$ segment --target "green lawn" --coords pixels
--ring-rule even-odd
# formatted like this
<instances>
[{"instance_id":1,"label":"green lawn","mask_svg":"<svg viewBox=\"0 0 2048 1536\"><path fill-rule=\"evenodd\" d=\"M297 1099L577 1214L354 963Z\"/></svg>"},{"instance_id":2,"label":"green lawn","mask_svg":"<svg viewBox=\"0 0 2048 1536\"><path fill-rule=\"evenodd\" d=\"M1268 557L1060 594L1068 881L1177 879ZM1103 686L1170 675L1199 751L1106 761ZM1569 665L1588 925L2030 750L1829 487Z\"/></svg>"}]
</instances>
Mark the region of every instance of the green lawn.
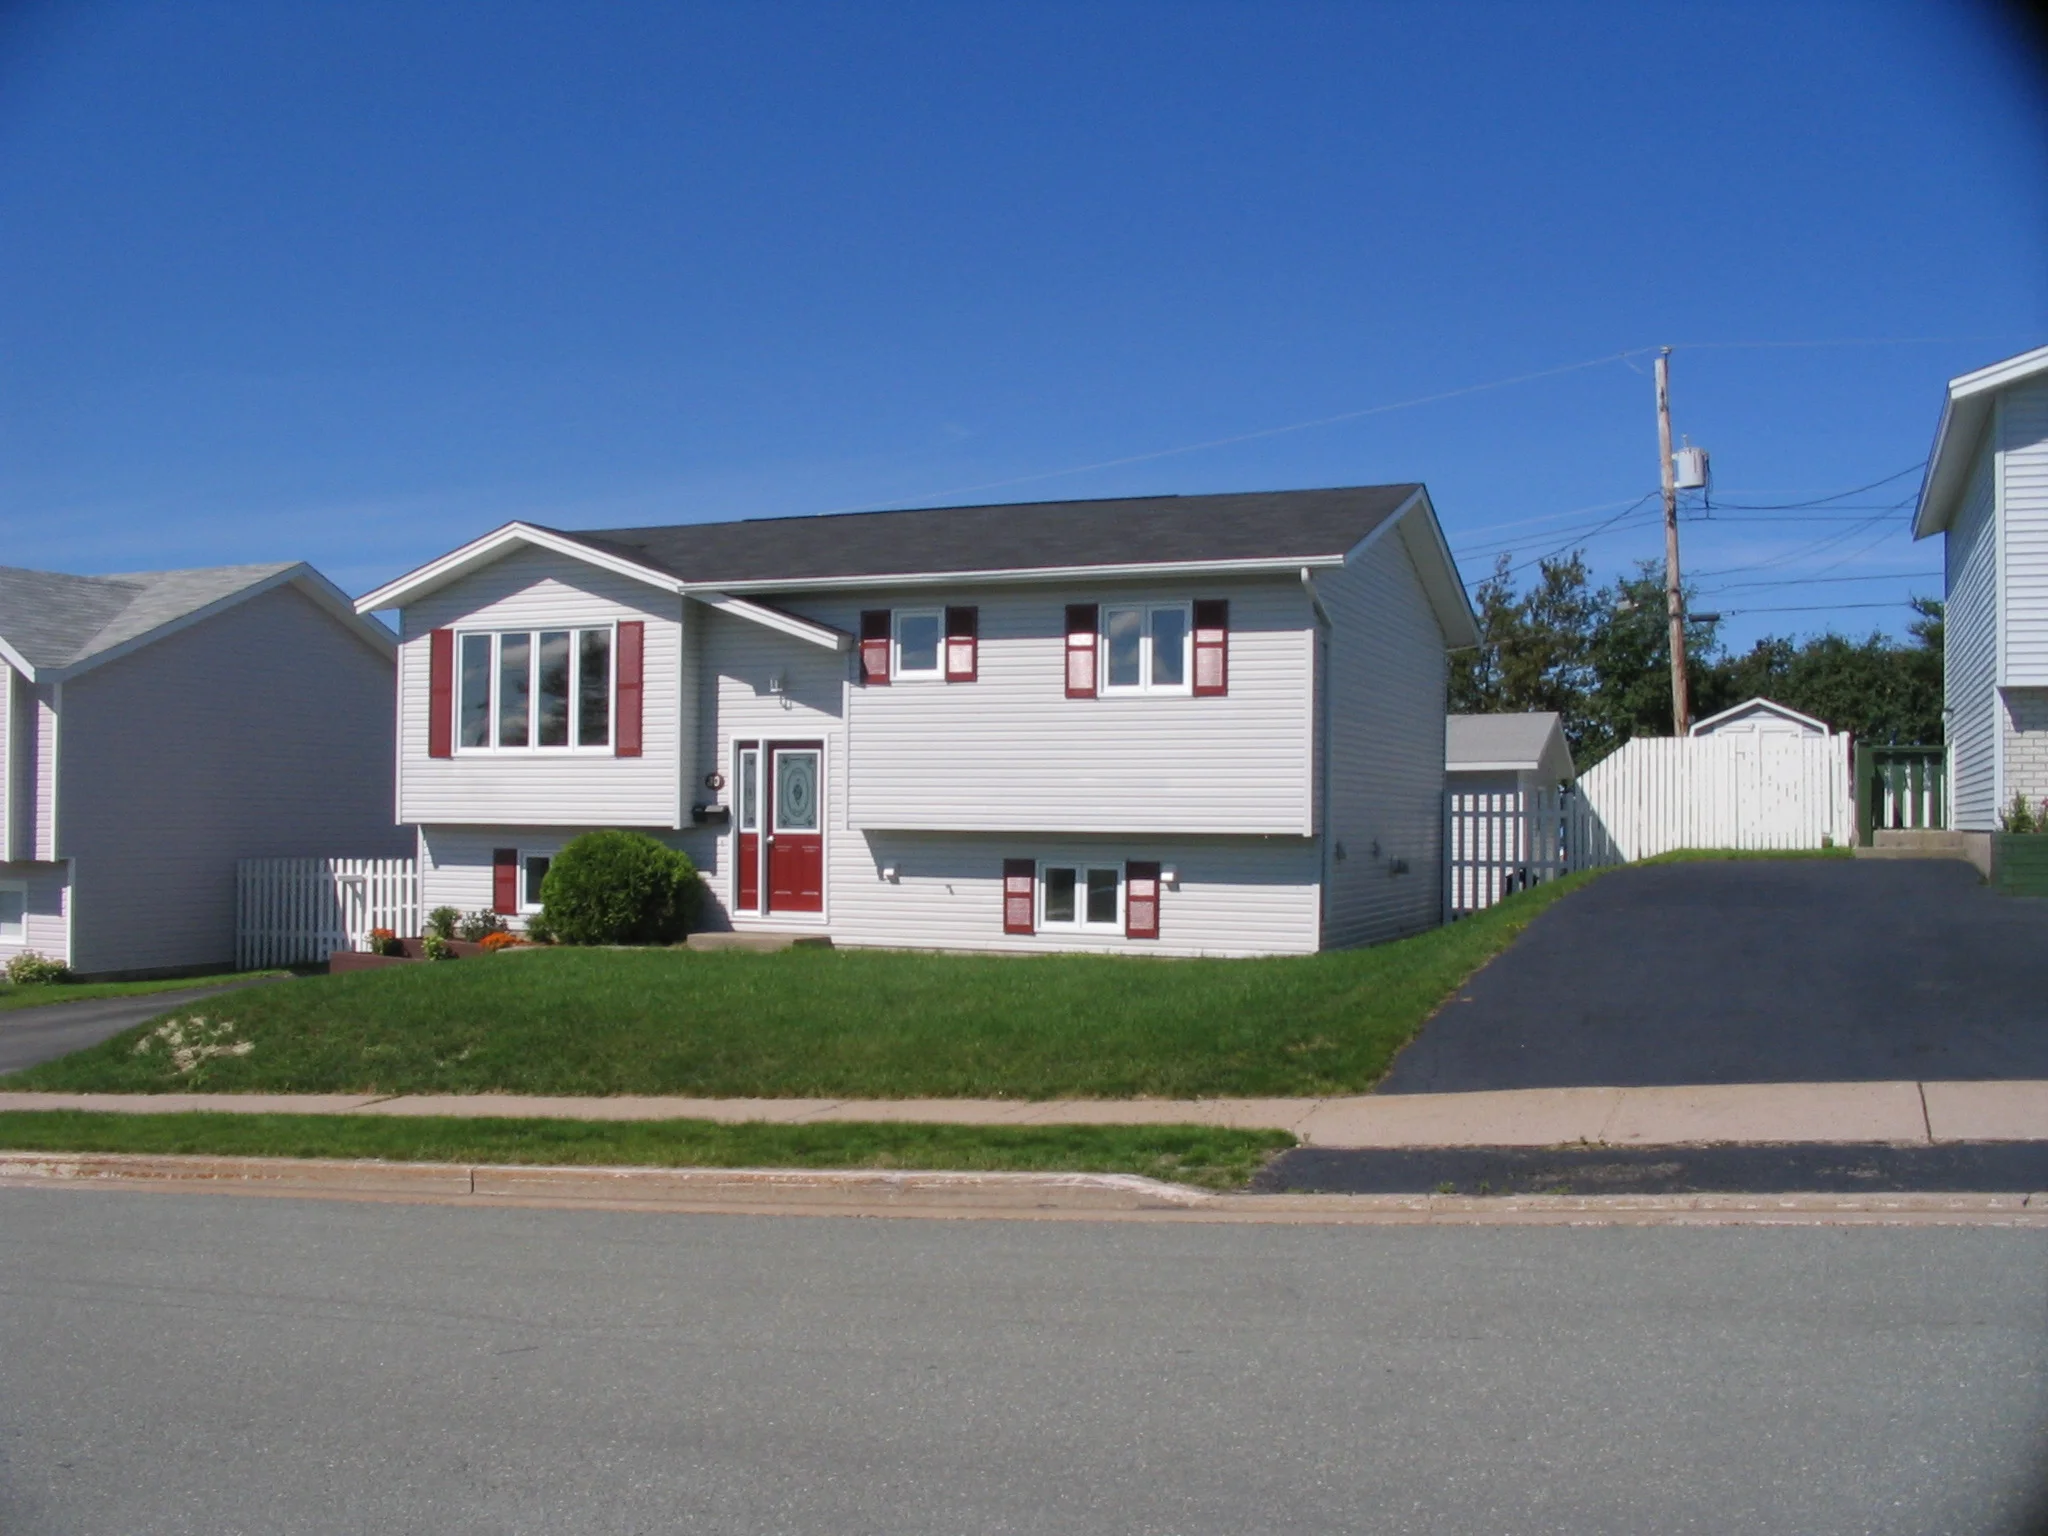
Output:
<instances>
[{"instance_id":1,"label":"green lawn","mask_svg":"<svg viewBox=\"0 0 2048 1536\"><path fill-rule=\"evenodd\" d=\"M18 986L0 980L0 1012L100 998L225 985L261 978L290 975L284 971L259 971L254 972L128 982L58 983Z\"/></svg>"},{"instance_id":2,"label":"green lawn","mask_svg":"<svg viewBox=\"0 0 2048 1536\"><path fill-rule=\"evenodd\" d=\"M213 1155L550 1165L934 1169L959 1171L1126 1172L1217 1189L1241 1187L1272 1156L1296 1143L1282 1131L1239 1131L1187 1126L974 1127L927 1124L718 1124L706 1121L586 1122L541 1119L188 1113L140 1115L63 1111L0 1112L0 1150Z\"/></svg>"},{"instance_id":3,"label":"green lawn","mask_svg":"<svg viewBox=\"0 0 2048 1536\"><path fill-rule=\"evenodd\" d=\"M1395 944L1301 957L1212 961L1083 956L1010 957L812 949L777 953L560 950L314 978L238 992L178 1010L187 1041L219 1051L181 1072L161 1037L139 1052L148 1025L72 1056L0 1080L7 1088L82 1091L479 1092L897 1097L1318 1095L1367 1089L1449 993L1550 903L1595 876L1578 875L1534 889L1476 916Z\"/></svg>"}]
</instances>

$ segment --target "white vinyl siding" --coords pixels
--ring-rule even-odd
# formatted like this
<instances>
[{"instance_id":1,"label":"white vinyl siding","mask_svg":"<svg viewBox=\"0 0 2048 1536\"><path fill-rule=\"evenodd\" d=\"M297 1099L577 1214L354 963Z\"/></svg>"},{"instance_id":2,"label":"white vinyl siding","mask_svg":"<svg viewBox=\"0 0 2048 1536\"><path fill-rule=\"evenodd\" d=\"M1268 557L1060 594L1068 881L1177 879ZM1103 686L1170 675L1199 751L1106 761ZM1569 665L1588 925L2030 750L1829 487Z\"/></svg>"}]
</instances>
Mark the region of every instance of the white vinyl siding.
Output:
<instances>
[{"instance_id":1,"label":"white vinyl siding","mask_svg":"<svg viewBox=\"0 0 2048 1536\"><path fill-rule=\"evenodd\" d=\"M398 804L400 821L439 824L551 824L672 828L688 815L688 767L681 758L683 652L682 600L655 588L552 552L528 547L439 590L404 609L400 656L401 732ZM440 627L459 631L573 630L630 620L645 622L641 756L621 758L606 750L457 751L450 759L429 757L430 632Z\"/></svg>"},{"instance_id":2,"label":"white vinyl siding","mask_svg":"<svg viewBox=\"0 0 2048 1536\"><path fill-rule=\"evenodd\" d=\"M1997 675L1997 574L1992 455L1987 444L1980 447L1964 498L1945 537L1945 675L1946 729L1950 747L1954 825L1963 830L1986 831L1996 827L1999 731L1994 683Z\"/></svg>"},{"instance_id":3,"label":"white vinyl siding","mask_svg":"<svg viewBox=\"0 0 2048 1536\"><path fill-rule=\"evenodd\" d=\"M515 848L519 857L521 913L505 915L509 928L521 930L532 910L525 904L527 861L536 858L553 859L569 841L593 829L579 826L489 826L421 826L417 846L420 876L420 910L423 915L445 904L466 913L494 910L494 854L499 848ZM703 873L713 854L711 834L701 829L682 832L658 830L649 833L665 844L686 853ZM708 901L698 926L723 926L714 904Z\"/></svg>"},{"instance_id":4,"label":"white vinyl siding","mask_svg":"<svg viewBox=\"0 0 2048 1536\"><path fill-rule=\"evenodd\" d=\"M18 886L26 893L25 937L18 941L0 937L0 968L9 959L28 951L71 965L68 939L69 872L63 865L19 863L0 863L0 885Z\"/></svg>"},{"instance_id":5,"label":"white vinyl siding","mask_svg":"<svg viewBox=\"0 0 2048 1536\"><path fill-rule=\"evenodd\" d=\"M1998 400L1997 426L2003 484L2005 652L2000 682L2009 687L2048 687L2048 378L2011 388Z\"/></svg>"},{"instance_id":6,"label":"white vinyl siding","mask_svg":"<svg viewBox=\"0 0 2048 1536\"><path fill-rule=\"evenodd\" d=\"M1310 613L1298 583L1239 581L1137 588L1035 585L945 593L945 602L973 601L979 610L979 677L971 688L854 687L847 706L852 756L847 812L850 826L867 829L1310 835L1314 813L1307 762L1311 744ZM1230 600L1229 693L1221 697L1107 693L1093 700L1065 695L1065 614L1068 603L1095 602L1102 610L1181 603L1198 597ZM933 606L931 598L880 594L864 600L789 603L804 615L854 631L860 607Z\"/></svg>"},{"instance_id":7,"label":"white vinyl siding","mask_svg":"<svg viewBox=\"0 0 2048 1536\"><path fill-rule=\"evenodd\" d=\"M1343 570L1318 573L1315 585L1332 622L1327 669L1328 881L1322 934L1326 948L1378 942L1423 930L1440 921L1447 662L1443 635L1409 555L1402 528L1384 535Z\"/></svg>"},{"instance_id":8,"label":"white vinyl siding","mask_svg":"<svg viewBox=\"0 0 2048 1536\"><path fill-rule=\"evenodd\" d=\"M293 586L263 593L63 684L58 793L62 853L72 865L76 911L72 965L91 974L231 963L234 953L235 864L242 858L402 856L411 839L393 823L390 776L393 736L391 659Z\"/></svg>"}]
</instances>

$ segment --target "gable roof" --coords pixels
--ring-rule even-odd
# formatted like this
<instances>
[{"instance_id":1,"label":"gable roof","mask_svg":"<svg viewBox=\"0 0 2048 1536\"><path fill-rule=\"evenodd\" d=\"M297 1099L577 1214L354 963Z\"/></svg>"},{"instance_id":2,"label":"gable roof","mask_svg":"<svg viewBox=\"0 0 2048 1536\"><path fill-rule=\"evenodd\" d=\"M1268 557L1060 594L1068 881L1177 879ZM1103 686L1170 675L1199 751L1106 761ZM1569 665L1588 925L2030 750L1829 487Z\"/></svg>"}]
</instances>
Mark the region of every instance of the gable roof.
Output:
<instances>
[{"instance_id":1,"label":"gable roof","mask_svg":"<svg viewBox=\"0 0 2048 1536\"><path fill-rule=\"evenodd\" d=\"M1759 696L1742 702L1702 720L1694 722L1689 729L1689 735L1698 736L1710 733L1713 728L1743 715L1755 713L1768 713L1823 734L1832 734L1832 729L1826 722L1799 712L1770 699Z\"/></svg>"},{"instance_id":2,"label":"gable roof","mask_svg":"<svg viewBox=\"0 0 2048 1536\"><path fill-rule=\"evenodd\" d=\"M1967 489L1970 470L1999 390L2048 373L2048 346L2043 346L1950 380L1914 516L1913 537L1917 540L1947 529Z\"/></svg>"},{"instance_id":3,"label":"gable roof","mask_svg":"<svg viewBox=\"0 0 2048 1536\"><path fill-rule=\"evenodd\" d=\"M1455 644L1476 644L1469 605L1422 485L1406 484L1312 490L1039 502L591 530L567 530L513 523L360 598L359 611L402 605L526 543L554 549L678 592L785 592L805 589L1120 575L1275 573L1342 564L1350 553L1419 510L1425 512L1434 537L1409 542L1424 575L1441 622Z\"/></svg>"},{"instance_id":4,"label":"gable roof","mask_svg":"<svg viewBox=\"0 0 2048 1536\"><path fill-rule=\"evenodd\" d=\"M390 652L394 642L385 630L358 617L345 595L310 566L300 562L191 569L91 577L0 566L0 655L32 681L61 681L230 606L287 583L296 584L368 642Z\"/></svg>"},{"instance_id":5,"label":"gable roof","mask_svg":"<svg viewBox=\"0 0 2048 1536\"><path fill-rule=\"evenodd\" d=\"M1446 717L1446 768L1450 771L1553 771L1565 779L1573 776L1571 756L1563 734L1561 716L1553 711L1487 714L1453 714Z\"/></svg>"}]
</instances>

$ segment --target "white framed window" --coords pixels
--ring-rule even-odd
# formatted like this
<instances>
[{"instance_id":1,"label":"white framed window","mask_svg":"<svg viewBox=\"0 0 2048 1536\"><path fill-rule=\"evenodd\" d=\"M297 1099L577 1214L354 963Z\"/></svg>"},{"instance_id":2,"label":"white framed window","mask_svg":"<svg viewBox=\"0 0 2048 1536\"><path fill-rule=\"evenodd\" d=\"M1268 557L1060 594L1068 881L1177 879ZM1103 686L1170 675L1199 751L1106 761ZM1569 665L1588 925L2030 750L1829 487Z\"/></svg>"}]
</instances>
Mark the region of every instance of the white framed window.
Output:
<instances>
[{"instance_id":1,"label":"white framed window","mask_svg":"<svg viewBox=\"0 0 2048 1536\"><path fill-rule=\"evenodd\" d=\"M1123 867L1119 864L1045 863L1039 869L1039 926L1046 929L1121 933L1123 925Z\"/></svg>"},{"instance_id":2,"label":"white framed window","mask_svg":"<svg viewBox=\"0 0 2048 1536\"><path fill-rule=\"evenodd\" d=\"M27 887L24 881L0 881L0 943L26 943Z\"/></svg>"},{"instance_id":3,"label":"white framed window","mask_svg":"<svg viewBox=\"0 0 2048 1536\"><path fill-rule=\"evenodd\" d=\"M942 680L944 676L945 623L943 610L937 609L894 610L892 617L893 679L898 680Z\"/></svg>"},{"instance_id":4,"label":"white framed window","mask_svg":"<svg viewBox=\"0 0 2048 1536\"><path fill-rule=\"evenodd\" d=\"M459 632L457 639L458 668L457 751L610 751L613 738L615 695L615 632L610 625L552 629Z\"/></svg>"},{"instance_id":5,"label":"white framed window","mask_svg":"<svg viewBox=\"0 0 2048 1536\"><path fill-rule=\"evenodd\" d=\"M550 856L521 853L519 858L520 882L518 907L522 914L538 913L543 909L542 886L551 863Z\"/></svg>"},{"instance_id":6,"label":"white framed window","mask_svg":"<svg viewBox=\"0 0 2048 1536\"><path fill-rule=\"evenodd\" d=\"M1100 653L1101 689L1105 694L1150 694L1183 695L1191 693L1192 620L1189 602L1139 605L1107 605L1102 608Z\"/></svg>"}]
</instances>

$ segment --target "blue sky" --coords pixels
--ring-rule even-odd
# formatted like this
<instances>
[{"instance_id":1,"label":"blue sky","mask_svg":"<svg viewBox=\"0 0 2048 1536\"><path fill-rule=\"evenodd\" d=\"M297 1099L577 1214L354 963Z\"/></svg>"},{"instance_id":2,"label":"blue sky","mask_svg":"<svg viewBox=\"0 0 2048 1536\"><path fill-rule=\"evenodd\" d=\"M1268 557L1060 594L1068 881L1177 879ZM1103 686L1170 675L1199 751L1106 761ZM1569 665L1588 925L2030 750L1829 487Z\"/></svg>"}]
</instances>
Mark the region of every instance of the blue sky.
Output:
<instances>
[{"instance_id":1,"label":"blue sky","mask_svg":"<svg viewBox=\"0 0 2048 1536\"><path fill-rule=\"evenodd\" d=\"M1676 425L1715 454L1717 512L1686 523L1685 558L1730 634L1897 627L1940 556L1905 533L1914 473L1824 507L1781 508L1909 471L1927 454L1946 377L2048 340L2048 116L2017 42L1991 15L1953 4L604 6L243 4L17 7L0 24L0 562L88 572L306 557L357 592L514 516L578 527L970 502L1426 480L1471 581L1507 546L1519 561L1568 544L1656 487L1649 348L1672 344ZM1588 545L1603 576L1662 550L1651 501Z\"/></svg>"}]
</instances>

